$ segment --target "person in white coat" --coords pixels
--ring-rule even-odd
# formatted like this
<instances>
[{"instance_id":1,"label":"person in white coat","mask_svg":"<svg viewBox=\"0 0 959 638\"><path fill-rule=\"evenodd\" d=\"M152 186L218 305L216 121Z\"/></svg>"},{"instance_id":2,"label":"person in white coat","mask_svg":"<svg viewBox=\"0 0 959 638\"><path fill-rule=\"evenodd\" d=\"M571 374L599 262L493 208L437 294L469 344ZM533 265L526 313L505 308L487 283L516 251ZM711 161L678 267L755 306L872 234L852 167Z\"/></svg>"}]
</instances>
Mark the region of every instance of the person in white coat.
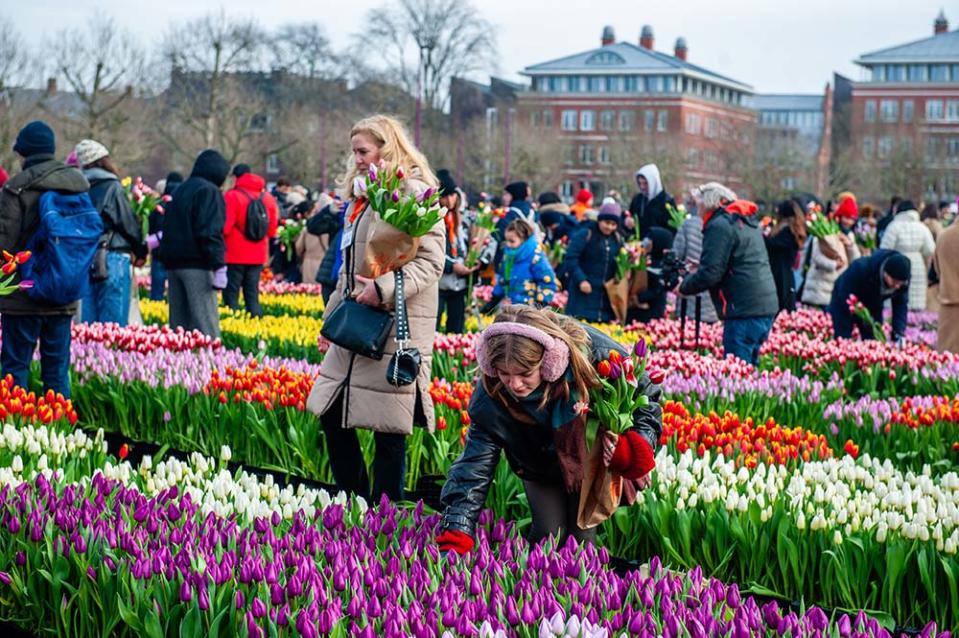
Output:
<instances>
[{"instance_id":1,"label":"person in white coat","mask_svg":"<svg viewBox=\"0 0 959 638\"><path fill-rule=\"evenodd\" d=\"M805 304L823 308L829 305L835 283L850 264L862 255L855 241L853 229L858 218L858 207L855 197L850 193L842 193L839 198L839 203L832 215L840 225L839 239L845 249L843 254L837 254L814 237L807 249L809 253L808 261L809 265L802 288L801 301Z\"/></svg>"},{"instance_id":2,"label":"person in white coat","mask_svg":"<svg viewBox=\"0 0 959 638\"><path fill-rule=\"evenodd\" d=\"M881 248L895 250L907 256L911 263L911 279L909 289L909 309L914 310L925 310L927 301L927 276L929 263L935 251L935 242L932 234L928 227L920 221L920 217L915 205L908 199L898 205L896 216L886 229L880 244Z\"/></svg>"}]
</instances>

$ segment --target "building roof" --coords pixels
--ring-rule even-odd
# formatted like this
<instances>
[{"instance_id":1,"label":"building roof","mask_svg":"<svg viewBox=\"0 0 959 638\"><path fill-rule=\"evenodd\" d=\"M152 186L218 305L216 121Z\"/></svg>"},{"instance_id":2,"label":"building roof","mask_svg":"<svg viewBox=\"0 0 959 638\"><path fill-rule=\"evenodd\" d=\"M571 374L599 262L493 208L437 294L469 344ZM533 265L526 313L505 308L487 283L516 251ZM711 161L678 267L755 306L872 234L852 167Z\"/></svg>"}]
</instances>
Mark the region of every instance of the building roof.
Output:
<instances>
[{"instance_id":1,"label":"building roof","mask_svg":"<svg viewBox=\"0 0 959 638\"><path fill-rule=\"evenodd\" d=\"M854 63L868 67L876 64L891 63L902 63L959 62L959 29L931 36L923 39L861 55Z\"/></svg>"},{"instance_id":2,"label":"building roof","mask_svg":"<svg viewBox=\"0 0 959 638\"><path fill-rule=\"evenodd\" d=\"M820 94L758 94L751 97L748 104L757 111L822 111L824 96Z\"/></svg>"},{"instance_id":3,"label":"building roof","mask_svg":"<svg viewBox=\"0 0 959 638\"><path fill-rule=\"evenodd\" d=\"M751 92L752 86L722 75L667 54L644 48L628 42L618 42L550 61L526 67L521 74L528 76L570 74L608 74L612 72L627 74L651 74L676 72L721 84L740 91Z\"/></svg>"}]
</instances>

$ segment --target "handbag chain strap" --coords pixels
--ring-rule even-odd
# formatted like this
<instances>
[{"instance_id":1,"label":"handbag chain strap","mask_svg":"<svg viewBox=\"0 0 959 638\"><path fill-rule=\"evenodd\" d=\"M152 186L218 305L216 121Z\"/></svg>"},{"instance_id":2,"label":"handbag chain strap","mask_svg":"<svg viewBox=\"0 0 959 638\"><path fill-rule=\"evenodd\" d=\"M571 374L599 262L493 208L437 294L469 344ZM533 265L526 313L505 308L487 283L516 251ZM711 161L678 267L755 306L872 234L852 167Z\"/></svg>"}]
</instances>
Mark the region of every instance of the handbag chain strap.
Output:
<instances>
[{"instance_id":1,"label":"handbag chain strap","mask_svg":"<svg viewBox=\"0 0 959 638\"><path fill-rule=\"evenodd\" d=\"M395 302L396 336L397 350L402 351L406 349L411 338L407 311L406 299L402 269L394 270L395 288Z\"/></svg>"}]
</instances>

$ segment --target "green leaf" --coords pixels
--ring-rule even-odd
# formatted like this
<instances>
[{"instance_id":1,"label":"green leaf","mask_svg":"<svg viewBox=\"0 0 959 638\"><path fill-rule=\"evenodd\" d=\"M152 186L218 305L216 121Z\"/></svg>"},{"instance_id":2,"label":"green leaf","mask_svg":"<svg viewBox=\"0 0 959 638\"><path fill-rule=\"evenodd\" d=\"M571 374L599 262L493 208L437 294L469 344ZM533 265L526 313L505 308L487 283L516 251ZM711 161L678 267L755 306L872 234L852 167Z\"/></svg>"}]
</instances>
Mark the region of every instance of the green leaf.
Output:
<instances>
[{"instance_id":1,"label":"green leaf","mask_svg":"<svg viewBox=\"0 0 959 638\"><path fill-rule=\"evenodd\" d=\"M179 628L179 632L180 638L191 638L202 635L202 621L199 608L195 602L194 604L186 614L180 623Z\"/></svg>"},{"instance_id":2,"label":"green leaf","mask_svg":"<svg viewBox=\"0 0 959 638\"><path fill-rule=\"evenodd\" d=\"M150 609L146 615L144 625L144 629L150 638L164 638L164 633L158 616L155 610Z\"/></svg>"}]
</instances>

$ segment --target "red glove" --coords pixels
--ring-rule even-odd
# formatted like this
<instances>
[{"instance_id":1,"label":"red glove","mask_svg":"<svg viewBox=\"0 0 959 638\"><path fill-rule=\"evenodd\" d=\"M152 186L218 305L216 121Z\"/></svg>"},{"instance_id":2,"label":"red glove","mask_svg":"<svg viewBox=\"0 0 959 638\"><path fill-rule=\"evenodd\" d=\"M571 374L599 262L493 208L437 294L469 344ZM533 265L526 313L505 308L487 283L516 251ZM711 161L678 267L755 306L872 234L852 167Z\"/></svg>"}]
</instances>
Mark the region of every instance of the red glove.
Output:
<instances>
[{"instance_id":1,"label":"red glove","mask_svg":"<svg viewBox=\"0 0 959 638\"><path fill-rule=\"evenodd\" d=\"M446 552L451 550L456 552L461 555L470 551L474 546L474 539L461 531L453 530L446 530L436 537L436 541L439 545L441 551Z\"/></svg>"},{"instance_id":2,"label":"red glove","mask_svg":"<svg viewBox=\"0 0 959 638\"><path fill-rule=\"evenodd\" d=\"M637 431L629 430L619 436L618 442L609 465L609 469L626 479L637 479L643 477L655 468L654 452L649 443Z\"/></svg>"}]
</instances>

